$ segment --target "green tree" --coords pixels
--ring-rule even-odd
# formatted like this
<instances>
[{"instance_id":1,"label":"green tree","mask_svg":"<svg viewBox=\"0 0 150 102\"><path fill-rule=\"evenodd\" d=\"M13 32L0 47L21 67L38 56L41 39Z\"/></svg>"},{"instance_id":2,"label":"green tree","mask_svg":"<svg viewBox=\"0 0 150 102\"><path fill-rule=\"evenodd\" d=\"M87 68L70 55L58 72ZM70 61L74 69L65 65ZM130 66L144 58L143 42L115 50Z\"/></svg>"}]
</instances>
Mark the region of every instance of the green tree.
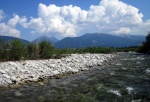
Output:
<instances>
[{"instance_id":1,"label":"green tree","mask_svg":"<svg viewBox=\"0 0 150 102\"><path fill-rule=\"evenodd\" d=\"M0 48L0 60L2 60L2 48Z\"/></svg>"},{"instance_id":2,"label":"green tree","mask_svg":"<svg viewBox=\"0 0 150 102\"><path fill-rule=\"evenodd\" d=\"M10 56L10 59L13 60L20 60L23 56L25 58L27 54L27 50L25 46L20 40L16 39L12 41L11 42Z\"/></svg>"},{"instance_id":3,"label":"green tree","mask_svg":"<svg viewBox=\"0 0 150 102\"><path fill-rule=\"evenodd\" d=\"M47 59L52 57L55 51L55 47L51 45L51 43L44 41L39 44L40 53L39 51L40 58L42 58Z\"/></svg>"},{"instance_id":4,"label":"green tree","mask_svg":"<svg viewBox=\"0 0 150 102\"><path fill-rule=\"evenodd\" d=\"M27 46L28 58L31 59L37 59L39 55L39 51L38 46L37 44L30 44Z\"/></svg>"},{"instance_id":5,"label":"green tree","mask_svg":"<svg viewBox=\"0 0 150 102\"><path fill-rule=\"evenodd\" d=\"M10 59L9 58L9 54L10 46L10 42L5 42L5 40L4 39L0 39L0 43L1 53L1 59L6 60Z\"/></svg>"},{"instance_id":6,"label":"green tree","mask_svg":"<svg viewBox=\"0 0 150 102\"><path fill-rule=\"evenodd\" d=\"M150 32L148 32L148 35L146 37L146 41L144 42L143 43L139 50L139 52L144 53L150 53Z\"/></svg>"}]
</instances>

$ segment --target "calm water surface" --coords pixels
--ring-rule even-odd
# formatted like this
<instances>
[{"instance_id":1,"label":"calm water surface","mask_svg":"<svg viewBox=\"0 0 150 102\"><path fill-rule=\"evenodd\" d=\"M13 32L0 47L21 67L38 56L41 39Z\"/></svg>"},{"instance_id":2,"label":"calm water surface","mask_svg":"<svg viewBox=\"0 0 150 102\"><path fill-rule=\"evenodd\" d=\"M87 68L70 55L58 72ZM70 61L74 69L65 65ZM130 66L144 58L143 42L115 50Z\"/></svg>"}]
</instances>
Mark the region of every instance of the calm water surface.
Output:
<instances>
[{"instance_id":1,"label":"calm water surface","mask_svg":"<svg viewBox=\"0 0 150 102\"><path fill-rule=\"evenodd\" d=\"M150 56L148 55L141 55L134 53L118 53L116 57L111 61L107 62L104 66L101 66L93 67L91 71L84 71L77 74L62 77L61 79L48 79L45 83L44 85L35 84L25 85L17 89L3 90L0 91L0 102L150 102Z\"/></svg>"}]
</instances>

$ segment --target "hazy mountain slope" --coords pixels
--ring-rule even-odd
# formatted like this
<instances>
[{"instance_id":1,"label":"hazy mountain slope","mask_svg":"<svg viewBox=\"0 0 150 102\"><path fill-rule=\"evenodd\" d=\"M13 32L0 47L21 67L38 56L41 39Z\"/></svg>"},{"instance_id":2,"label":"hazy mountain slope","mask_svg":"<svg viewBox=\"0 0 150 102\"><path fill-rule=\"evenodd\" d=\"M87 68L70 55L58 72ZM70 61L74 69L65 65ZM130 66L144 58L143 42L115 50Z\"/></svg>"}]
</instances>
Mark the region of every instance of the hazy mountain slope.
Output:
<instances>
[{"instance_id":1,"label":"hazy mountain slope","mask_svg":"<svg viewBox=\"0 0 150 102\"><path fill-rule=\"evenodd\" d=\"M27 44L31 43L29 41L22 39L14 37L6 36L1 36L0 34L0 39L4 40L6 42L16 39L18 39L22 41L23 43Z\"/></svg>"},{"instance_id":2,"label":"hazy mountain slope","mask_svg":"<svg viewBox=\"0 0 150 102\"><path fill-rule=\"evenodd\" d=\"M43 41L45 41L49 42L53 44L59 41L54 37L50 37L50 38L46 36L41 36L32 41L34 43L39 43Z\"/></svg>"},{"instance_id":3,"label":"hazy mountain slope","mask_svg":"<svg viewBox=\"0 0 150 102\"><path fill-rule=\"evenodd\" d=\"M96 46L111 47L122 47L137 46L141 44L145 39L144 38L146 37L142 36L131 36L125 37L124 35L124 37L107 34L101 33L94 33L90 34L88 33L84 35L79 37L72 37L74 38L69 37L65 38L60 41L54 44L59 48L82 48L92 46Z\"/></svg>"}]
</instances>

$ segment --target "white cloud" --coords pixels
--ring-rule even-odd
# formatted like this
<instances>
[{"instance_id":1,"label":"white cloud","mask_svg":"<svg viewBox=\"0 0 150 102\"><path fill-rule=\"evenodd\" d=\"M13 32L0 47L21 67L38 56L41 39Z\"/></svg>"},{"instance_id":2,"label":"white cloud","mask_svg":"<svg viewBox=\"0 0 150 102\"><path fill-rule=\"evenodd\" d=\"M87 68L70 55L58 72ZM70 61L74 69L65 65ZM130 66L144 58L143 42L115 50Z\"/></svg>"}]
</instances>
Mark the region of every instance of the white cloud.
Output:
<instances>
[{"instance_id":1,"label":"white cloud","mask_svg":"<svg viewBox=\"0 0 150 102\"><path fill-rule=\"evenodd\" d=\"M40 3L38 7L38 18L31 18L29 22L26 21L28 20L24 17L25 18L21 18L18 16L14 16L14 18L8 22L8 25L12 27L16 25L17 23L21 24L24 28L30 28L32 29L31 33L52 34L50 35L55 34L61 37L72 36L76 36L81 34L91 32L101 32L115 34L142 34L150 30L149 25L150 27L150 21L143 21L142 18L143 17L142 13L139 13L139 9L137 8L122 2L123 1L115 0L101 0L99 4L97 5L91 5L88 10L83 10L79 7L71 5L68 6L64 6L60 7L53 4L51 5L46 6L45 4Z\"/></svg>"},{"instance_id":2,"label":"white cloud","mask_svg":"<svg viewBox=\"0 0 150 102\"><path fill-rule=\"evenodd\" d=\"M117 34L129 34L131 32L130 28L124 27L120 28L118 30L114 31L112 31L112 33Z\"/></svg>"},{"instance_id":3,"label":"white cloud","mask_svg":"<svg viewBox=\"0 0 150 102\"><path fill-rule=\"evenodd\" d=\"M59 36L76 36L76 33L85 32L83 33L90 32L105 32L119 34L127 34L132 33L132 29L142 24L143 24L142 18L143 16L139 11L138 9L130 5L129 5L117 0L102 0L99 5L91 5L88 11L83 10L82 11L80 7L70 5L68 6L59 7L55 5L51 5L47 6L43 4L39 4L38 13L39 18L32 18L28 24L26 25L30 28L33 28L35 31L43 34L46 33L57 33L61 35Z\"/></svg>"},{"instance_id":4,"label":"white cloud","mask_svg":"<svg viewBox=\"0 0 150 102\"><path fill-rule=\"evenodd\" d=\"M3 22L0 22L0 35L7 36L19 37L20 35L20 31L15 28L18 23L22 24L25 23L24 19L26 18L22 18L22 20L18 15L14 15L14 17L7 22L7 24ZM3 14L4 16L4 13L1 9L0 11L0 20L4 18Z\"/></svg>"},{"instance_id":5,"label":"white cloud","mask_svg":"<svg viewBox=\"0 0 150 102\"><path fill-rule=\"evenodd\" d=\"M17 30L8 26L4 23L0 23L0 35L7 36L19 37L20 33L21 32Z\"/></svg>"},{"instance_id":6,"label":"white cloud","mask_svg":"<svg viewBox=\"0 0 150 102\"><path fill-rule=\"evenodd\" d=\"M8 26L13 27L13 28L18 24L23 25L21 26L26 27L25 22L26 24L27 18L25 17L20 18L19 16L14 14L14 17L12 18L8 21Z\"/></svg>"},{"instance_id":7,"label":"white cloud","mask_svg":"<svg viewBox=\"0 0 150 102\"><path fill-rule=\"evenodd\" d=\"M3 10L0 10L0 22L4 17L4 15Z\"/></svg>"},{"instance_id":8,"label":"white cloud","mask_svg":"<svg viewBox=\"0 0 150 102\"><path fill-rule=\"evenodd\" d=\"M142 23L142 24L132 28L133 31L131 32L135 34L145 35L149 32L147 31L150 31L150 20L148 20Z\"/></svg>"},{"instance_id":9,"label":"white cloud","mask_svg":"<svg viewBox=\"0 0 150 102\"><path fill-rule=\"evenodd\" d=\"M45 31L44 23L43 22L41 18L31 18L30 22L28 23L26 23L26 27L34 28L37 32L42 33L46 32ZM32 32L33 32L33 31L32 30Z\"/></svg>"},{"instance_id":10,"label":"white cloud","mask_svg":"<svg viewBox=\"0 0 150 102\"><path fill-rule=\"evenodd\" d=\"M42 19L44 26L42 30L43 31L47 33L57 33L63 36L75 36L75 24L76 22L78 17L76 16L79 14L77 14L80 9L79 7L73 7L72 5L68 6L58 7L54 5L49 5L47 8L47 6L43 4L39 4L39 7L38 12L39 18L43 18Z\"/></svg>"}]
</instances>

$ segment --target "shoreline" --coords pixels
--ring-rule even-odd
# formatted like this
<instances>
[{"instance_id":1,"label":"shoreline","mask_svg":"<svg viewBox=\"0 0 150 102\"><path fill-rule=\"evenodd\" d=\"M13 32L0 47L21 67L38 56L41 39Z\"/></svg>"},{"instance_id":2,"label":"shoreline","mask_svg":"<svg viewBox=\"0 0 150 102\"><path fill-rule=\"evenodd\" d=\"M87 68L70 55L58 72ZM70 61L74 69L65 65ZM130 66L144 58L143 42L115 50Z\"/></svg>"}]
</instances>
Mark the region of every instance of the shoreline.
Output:
<instances>
[{"instance_id":1,"label":"shoreline","mask_svg":"<svg viewBox=\"0 0 150 102\"><path fill-rule=\"evenodd\" d=\"M62 76L66 74L77 73L81 71L88 70L90 70L91 67L96 66L101 66L109 60L111 60L114 56L115 58L115 54L71 54L71 55L64 58L64 57L60 59L56 59L38 60L30 60L20 61L16 61L0 62L0 87L9 87L13 85L17 85L22 83L24 84L30 82L38 82L39 80L43 80L46 78L54 77L55 78L59 78L59 76Z\"/></svg>"}]
</instances>

